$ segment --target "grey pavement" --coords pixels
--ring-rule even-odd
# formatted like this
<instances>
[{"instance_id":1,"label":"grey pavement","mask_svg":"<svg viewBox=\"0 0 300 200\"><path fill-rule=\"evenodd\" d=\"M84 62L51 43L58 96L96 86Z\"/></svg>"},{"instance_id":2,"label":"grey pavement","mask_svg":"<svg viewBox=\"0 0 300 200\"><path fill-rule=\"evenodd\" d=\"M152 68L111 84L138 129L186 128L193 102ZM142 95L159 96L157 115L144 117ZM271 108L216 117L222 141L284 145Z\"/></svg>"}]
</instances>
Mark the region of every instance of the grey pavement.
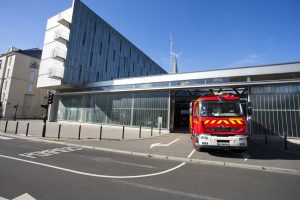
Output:
<instances>
[{"instance_id":1,"label":"grey pavement","mask_svg":"<svg viewBox=\"0 0 300 200\"><path fill-rule=\"evenodd\" d=\"M55 135L58 127L57 122L52 124L52 133L48 133L45 139L53 141L82 146L88 146L92 148L104 149L113 151L117 150L122 151L140 153L144 155L160 157L177 160L181 159L187 159L187 156L191 154L190 159L193 162L206 161L214 164L237 164L238 167L248 167L255 166L265 170L267 168L285 171L286 170L292 170L296 173L300 174L300 148L299 139L288 139L288 150L284 150L284 141L282 137L274 136L268 136L268 144L265 144L265 136L252 136L249 142L249 149L244 153L238 153L231 151L219 151L193 152L193 148L189 134L177 133L166 134L164 131L162 135L158 135L158 130L155 130L153 136L150 138L150 130L142 129L142 138L138 140L139 128L125 128L125 140L121 140L122 131L122 127L115 127L103 126L103 140L99 140L98 134L99 126L82 126L82 139L77 141L78 124L64 124L63 126L62 139L57 140ZM30 138L41 138L41 122L32 122L34 128L30 129ZM14 130L15 122L9 122L10 126L10 135L14 135ZM23 134L26 130L25 123L20 126ZM3 129L5 122L0 122L0 129L3 134Z\"/></svg>"},{"instance_id":2,"label":"grey pavement","mask_svg":"<svg viewBox=\"0 0 300 200\"><path fill-rule=\"evenodd\" d=\"M201 165L189 163L170 171L166 171L181 163L177 161L164 160L100 151L85 149L69 152L64 152L30 158L20 156L20 154L39 151L65 148L67 145L52 144L15 138L10 140L0 140L0 198L10 199L27 194L38 200L45 199L122 199L126 200L153 199L203 199L207 200L226 199L299 199L300 193L299 187L300 181L299 176L252 170L208 165ZM150 173L154 174L148 177L128 178L97 177L94 175L125 176L143 175ZM12 134L5 134L6 138ZM164 171L166 173L156 173Z\"/></svg>"},{"instance_id":3,"label":"grey pavement","mask_svg":"<svg viewBox=\"0 0 300 200\"><path fill-rule=\"evenodd\" d=\"M60 136L61 139L77 139L79 132L79 127L81 124L81 128L80 139L96 139L100 138L100 127L102 126L102 140L122 140L123 134L123 126L95 125L97 124L84 124L72 122L47 122L46 135L47 138L58 138L59 125L61 125L61 129ZM29 136L34 137L42 137L43 124L42 120L22 120L12 121L8 121L7 130L8 133L15 133L16 129L16 125L18 121L18 127L17 134L25 135L28 122L29 124ZM140 127L128 127L124 126L124 139L135 139L139 138ZM151 135L151 128L141 128L141 138L146 138L159 135L169 133L165 130L160 130L154 127ZM6 121L1 119L0 124L0 131L4 132L6 123Z\"/></svg>"}]
</instances>

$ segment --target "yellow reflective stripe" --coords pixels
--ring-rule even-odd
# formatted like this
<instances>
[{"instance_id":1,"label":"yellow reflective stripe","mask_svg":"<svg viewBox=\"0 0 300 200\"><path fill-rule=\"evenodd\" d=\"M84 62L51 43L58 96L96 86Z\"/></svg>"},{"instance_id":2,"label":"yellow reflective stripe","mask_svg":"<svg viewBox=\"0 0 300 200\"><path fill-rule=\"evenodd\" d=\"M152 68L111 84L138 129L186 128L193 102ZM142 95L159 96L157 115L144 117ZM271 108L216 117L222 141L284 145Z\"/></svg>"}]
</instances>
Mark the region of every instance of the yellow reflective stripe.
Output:
<instances>
[{"instance_id":1,"label":"yellow reflective stripe","mask_svg":"<svg viewBox=\"0 0 300 200\"><path fill-rule=\"evenodd\" d=\"M223 120L226 124L230 124L227 120Z\"/></svg>"},{"instance_id":2,"label":"yellow reflective stripe","mask_svg":"<svg viewBox=\"0 0 300 200\"><path fill-rule=\"evenodd\" d=\"M234 120L230 119L229 120L232 124L236 124L236 122Z\"/></svg>"},{"instance_id":3,"label":"yellow reflective stripe","mask_svg":"<svg viewBox=\"0 0 300 200\"><path fill-rule=\"evenodd\" d=\"M226 120L220 120L216 123L219 124L221 124L223 121L225 124L229 124L230 123Z\"/></svg>"},{"instance_id":4,"label":"yellow reflective stripe","mask_svg":"<svg viewBox=\"0 0 300 200\"><path fill-rule=\"evenodd\" d=\"M217 120L212 120L210 124L214 124L216 121Z\"/></svg>"},{"instance_id":5,"label":"yellow reflective stripe","mask_svg":"<svg viewBox=\"0 0 300 200\"><path fill-rule=\"evenodd\" d=\"M207 124L211 121L209 120L207 120L203 123L206 124Z\"/></svg>"},{"instance_id":6,"label":"yellow reflective stripe","mask_svg":"<svg viewBox=\"0 0 300 200\"><path fill-rule=\"evenodd\" d=\"M243 124L241 119L236 119L236 120L238 123L239 124Z\"/></svg>"}]
</instances>

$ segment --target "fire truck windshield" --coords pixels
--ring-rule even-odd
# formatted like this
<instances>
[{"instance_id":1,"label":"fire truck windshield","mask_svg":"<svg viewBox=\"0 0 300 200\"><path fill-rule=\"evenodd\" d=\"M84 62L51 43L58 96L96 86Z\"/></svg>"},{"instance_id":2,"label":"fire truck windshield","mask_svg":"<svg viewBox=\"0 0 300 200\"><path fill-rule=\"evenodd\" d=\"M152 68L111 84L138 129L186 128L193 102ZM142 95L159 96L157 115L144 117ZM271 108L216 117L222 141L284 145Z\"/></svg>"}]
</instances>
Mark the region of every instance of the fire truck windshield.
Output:
<instances>
[{"instance_id":1,"label":"fire truck windshield","mask_svg":"<svg viewBox=\"0 0 300 200\"><path fill-rule=\"evenodd\" d=\"M200 110L201 116L205 116L206 117L210 116L219 117L223 117L242 116L243 114L243 112L241 104L239 101L202 101L200 105Z\"/></svg>"}]
</instances>

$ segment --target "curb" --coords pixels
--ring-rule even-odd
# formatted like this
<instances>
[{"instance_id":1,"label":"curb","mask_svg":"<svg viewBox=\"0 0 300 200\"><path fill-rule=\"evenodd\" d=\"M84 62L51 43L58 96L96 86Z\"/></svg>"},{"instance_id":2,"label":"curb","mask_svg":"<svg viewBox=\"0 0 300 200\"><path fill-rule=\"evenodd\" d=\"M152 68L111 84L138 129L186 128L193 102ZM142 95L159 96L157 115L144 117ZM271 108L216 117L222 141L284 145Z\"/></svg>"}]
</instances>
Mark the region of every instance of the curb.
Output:
<instances>
[{"instance_id":1,"label":"curb","mask_svg":"<svg viewBox=\"0 0 300 200\"><path fill-rule=\"evenodd\" d=\"M297 170L285 168L280 168L267 166L263 166L244 164L235 163L227 162L215 161L196 159L187 158L170 156L165 155L153 154L144 153L138 152L127 151L123 150L113 149L98 147L90 146L86 145L74 144L66 142L56 141L46 139L38 138L33 138L25 137L18 135L13 135L0 133L0 135L9 135L9 137L15 138L19 138L37 142L42 142L56 144L65 145L84 148L85 149L95 150L109 152L117 153L121 154L137 156L144 157L159 159L163 159L167 160L183 162L199 164L208 165L218 166L222 166L238 168L254 170L271 172L288 174L295 175L300 175L300 170Z\"/></svg>"}]
</instances>

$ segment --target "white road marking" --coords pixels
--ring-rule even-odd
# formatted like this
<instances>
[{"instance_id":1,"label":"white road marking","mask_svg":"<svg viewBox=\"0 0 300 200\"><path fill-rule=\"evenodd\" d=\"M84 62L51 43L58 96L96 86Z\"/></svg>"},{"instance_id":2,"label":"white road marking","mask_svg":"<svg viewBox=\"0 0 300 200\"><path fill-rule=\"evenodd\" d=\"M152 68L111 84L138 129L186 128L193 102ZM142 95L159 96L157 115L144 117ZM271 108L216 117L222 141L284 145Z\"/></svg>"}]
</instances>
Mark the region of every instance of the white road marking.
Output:
<instances>
[{"instance_id":1,"label":"white road marking","mask_svg":"<svg viewBox=\"0 0 300 200\"><path fill-rule=\"evenodd\" d=\"M179 141L179 139L175 139L175 140L167 144L157 143L152 144L150 145L150 149L157 146L164 146L162 147L168 146L178 141Z\"/></svg>"},{"instance_id":2,"label":"white road marking","mask_svg":"<svg viewBox=\"0 0 300 200\"><path fill-rule=\"evenodd\" d=\"M137 183L133 183L122 180L118 180L118 183L120 183L134 187L151 190L157 192L162 192L167 193L173 195L180 196L184 197L181 199L191 198L195 199L208 200L219 200L219 199L205 195L202 195L191 193L182 192L177 190L168 189L159 187L157 187L146 185L141 184Z\"/></svg>"},{"instance_id":3,"label":"white road marking","mask_svg":"<svg viewBox=\"0 0 300 200\"><path fill-rule=\"evenodd\" d=\"M17 197L11 200L37 200L31 196L27 193L24 193L24 194Z\"/></svg>"},{"instance_id":4,"label":"white road marking","mask_svg":"<svg viewBox=\"0 0 300 200\"><path fill-rule=\"evenodd\" d=\"M52 165L50 165L33 161L27 160L9 156L3 155L0 154L0 157L18 161L29 163L33 164L50 168L57 169L62 171L66 171L72 173L88 176L95 177L103 178L120 179L121 179L140 178L154 176L163 174L168 173L177 169L185 165L187 163L185 162L184 162L174 167L160 172L148 174L139 175L125 176L115 176L96 174L83 172L75 170L73 170L65 168Z\"/></svg>"},{"instance_id":5,"label":"white road marking","mask_svg":"<svg viewBox=\"0 0 300 200\"><path fill-rule=\"evenodd\" d=\"M6 137L4 136L0 136L0 139L6 140L10 140L15 138Z\"/></svg>"},{"instance_id":6,"label":"white road marking","mask_svg":"<svg viewBox=\"0 0 300 200\"><path fill-rule=\"evenodd\" d=\"M58 148L46 150L33 152L20 154L18 155L31 158L35 159L33 158L35 158L39 156L44 157L45 157L57 154L71 152L81 150L83 149L80 147L64 147L62 148Z\"/></svg>"},{"instance_id":7,"label":"white road marking","mask_svg":"<svg viewBox=\"0 0 300 200\"><path fill-rule=\"evenodd\" d=\"M195 151L195 150L194 148L190 154L189 154L187 158L191 158L191 157Z\"/></svg>"},{"instance_id":8,"label":"white road marking","mask_svg":"<svg viewBox=\"0 0 300 200\"><path fill-rule=\"evenodd\" d=\"M11 200L37 200L31 196L27 193L24 193L24 194L17 197ZM2 197L1 198L0 196L0 200L10 200Z\"/></svg>"},{"instance_id":9,"label":"white road marking","mask_svg":"<svg viewBox=\"0 0 300 200\"><path fill-rule=\"evenodd\" d=\"M250 155L246 153L242 153L241 155L243 156L245 163L251 156Z\"/></svg>"}]
</instances>

